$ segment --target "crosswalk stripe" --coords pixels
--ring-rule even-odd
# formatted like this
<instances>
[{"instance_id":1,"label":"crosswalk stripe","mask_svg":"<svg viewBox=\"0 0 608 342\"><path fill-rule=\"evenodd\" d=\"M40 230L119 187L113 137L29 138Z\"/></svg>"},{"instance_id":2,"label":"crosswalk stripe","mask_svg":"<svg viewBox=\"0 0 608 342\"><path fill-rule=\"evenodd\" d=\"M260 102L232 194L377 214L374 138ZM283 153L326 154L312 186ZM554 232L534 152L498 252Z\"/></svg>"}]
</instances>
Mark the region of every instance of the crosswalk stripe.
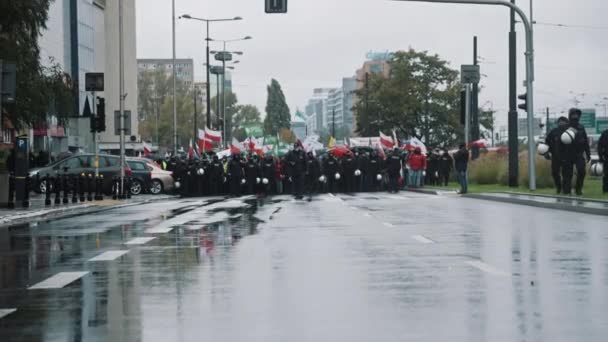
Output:
<instances>
[{"instance_id":1,"label":"crosswalk stripe","mask_svg":"<svg viewBox=\"0 0 608 342\"><path fill-rule=\"evenodd\" d=\"M10 309L0 309L0 319L16 311L18 309L12 308L8 308Z\"/></svg>"},{"instance_id":2,"label":"crosswalk stripe","mask_svg":"<svg viewBox=\"0 0 608 342\"><path fill-rule=\"evenodd\" d=\"M115 250L111 251L107 251L88 260L88 261L92 262L97 261L111 261L116 259L129 252L128 250Z\"/></svg>"},{"instance_id":3,"label":"crosswalk stripe","mask_svg":"<svg viewBox=\"0 0 608 342\"><path fill-rule=\"evenodd\" d=\"M71 283L79 279L89 273L85 271L83 272L61 272L54 275L39 283L28 288L29 290L38 289L51 289L62 288Z\"/></svg>"},{"instance_id":4,"label":"crosswalk stripe","mask_svg":"<svg viewBox=\"0 0 608 342\"><path fill-rule=\"evenodd\" d=\"M436 242L422 235L413 235L412 238L417 241L424 244L431 244Z\"/></svg>"},{"instance_id":5,"label":"crosswalk stripe","mask_svg":"<svg viewBox=\"0 0 608 342\"><path fill-rule=\"evenodd\" d=\"M151 228L146 230L145 232L151 234L161 234L170 232L175 228L171 227L159 227L157 228Z\"/></svg>"},{"instance_id":6,"label":"crosswalk stripe","mask_svg":"<svg viewBox=\"0 0 608 342\"><path fill-rule=\"evenodd\" d=\"M155 237L136 237L138 238L134 238L125 243L127 245L141 245L146 244L146 243L155 239L157 238Z\"/></svg>"},{"instance_id":7,"label":"crosswalk stripe","mask_svg":"<svg viewBox=\"0 0 608 342\"><path fill-rule=\"evenodd\" d=\"M493 266L483 262L479 260L473 260L471 261L466 261L467 264L478 269L490 274L498 276L510 277L512 275L508 273Z\"/></svg>"}]
</instances>

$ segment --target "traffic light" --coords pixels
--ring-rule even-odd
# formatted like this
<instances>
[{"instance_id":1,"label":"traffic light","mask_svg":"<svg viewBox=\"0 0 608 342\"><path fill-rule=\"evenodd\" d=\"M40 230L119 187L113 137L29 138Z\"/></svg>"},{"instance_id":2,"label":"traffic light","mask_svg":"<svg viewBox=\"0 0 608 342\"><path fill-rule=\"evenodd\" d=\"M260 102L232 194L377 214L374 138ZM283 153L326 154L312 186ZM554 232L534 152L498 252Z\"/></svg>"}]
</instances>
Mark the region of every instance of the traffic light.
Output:
<instances>
[{"instance_id":1,"label":"traffic light","mask_svg":"<svg viewBox=\"0 0 608 342\"><path fill-rule=\"evenodd\" d=\"M523 100L523 103L519 104L518 103L518 108L523 110L526 111L527 111L528 106L527 105L527 93L521 95L520 96L519 94L518 99Z\"/></svg>"},{"instance_id":2,"label":"traffic light","mask_svg":"<svg viewBox=\"0 0 608 342\"><path fill-rule=\"evenodd\" d=\"M105 99L103 98L98 97L97 111L96 114L96 131L99 132L103 132L106 130L105 113Z\"/></svg>"}]
</instances>

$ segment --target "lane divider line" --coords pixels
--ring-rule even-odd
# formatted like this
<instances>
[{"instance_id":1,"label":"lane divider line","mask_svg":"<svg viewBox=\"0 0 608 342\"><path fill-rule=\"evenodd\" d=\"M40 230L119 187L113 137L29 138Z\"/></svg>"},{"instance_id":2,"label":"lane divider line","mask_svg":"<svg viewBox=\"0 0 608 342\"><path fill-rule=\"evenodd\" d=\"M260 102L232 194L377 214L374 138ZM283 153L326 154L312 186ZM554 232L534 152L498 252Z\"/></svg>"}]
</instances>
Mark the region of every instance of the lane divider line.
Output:
<instances>
[{"instance_id":1,"label":"lane divider line","mask_svg":"<svg viewBox=\"0 0 608 342\"><path fill-rule=\"evenodd\" d=\"M0 309L0 319L4 317L9 315L18 310L15 308L9 308L7 309Z\"/></svg>"},{"instance_id":2,"label":"lane divider line","mask_svg":"<svg viewBox=\"0 0 608 342\"><path fill-rule=\"evenodd\" d=\"M120 257L129 252L128 250L110 250L112 251L107 251L92 258L88 260L89 262L104 261L112 261Z\"/></svg>"},{"instance_id":3,"label":"lane divider line","mask_svg":"<svg viewBox=\"0 0 608 342\"><path fill-rule=\"evenodd\" d=\"M391 223L385 222L383 222L383 226L384 225L387 227L393 227L395 226Z\"/></svg>"},{"instance_id":4,"label":"lane divider line","mask_svg":"<svg viewBox=\"0 0 608 342\"><path fill-rule=\"evenodd\" d=\"M134 238L125 243L125 245L141 245L146 244L146 243L155 239L157 238L155 237L136 237L138 238Z\"/></svg>"},{"instance_id":5,"label":"lane divider line","mask_svg":"<svg viewBox=\"0 0 608 342\"><path fill-rule=\"evenodd\" d=\"M29 290L40 289L53 289L62 288L71 283L81 278L90 272L84 271L82 272L61 272L54 275L39 283L28 288Z\"/></svg>"},{"instance_id":6,"label":"lane divider line","mask_svg":"<svg viewBox=\"0 0 608 342\"><path fill-rule=\"evenodd\" d=\"M490 274L493 275L506 277L510 277L512 275L511 274L497 268L493 266L483 262L480 260L469 260L471 261L466 261L466 264L473 267Z\"/></svg>"},{"instance_id":7,"label":"lane divider line","mask_svg":"<svg viewBox=\"0 0 608 342\"><path fill-rule=\"evenodd\" d=\"M422 235L413 235L412 238L417 241L424 244L432 244L436 242Z\"/></svg>"}]
</instances>

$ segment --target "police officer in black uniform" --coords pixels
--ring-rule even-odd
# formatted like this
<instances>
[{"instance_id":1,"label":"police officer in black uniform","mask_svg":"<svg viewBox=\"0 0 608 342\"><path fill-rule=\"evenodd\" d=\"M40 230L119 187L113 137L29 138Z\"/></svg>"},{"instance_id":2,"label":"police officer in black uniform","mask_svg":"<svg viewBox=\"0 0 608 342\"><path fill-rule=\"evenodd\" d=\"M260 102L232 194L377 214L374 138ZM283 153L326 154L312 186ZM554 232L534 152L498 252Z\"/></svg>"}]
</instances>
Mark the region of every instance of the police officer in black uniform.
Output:
<instances>
[{"instance_id":1,"label":"police officer in black uniform","mask_svg":"<svg viewBox=\"0 0 608 342\"><path fill-rule=\"evenodd\" d=\"M354 161L353 157L351 153L348 153L343 156L342 160L343 180L342 184L343 184L343 193L349 193L353 191L354 171L355 171L354 166Z\"/></svg>"},{"instance_id":2,"label":"police officer in black uniform","mask_svg":"<svg viewBox=\"0 0 608 342\"><path fill-rule=\"evenodd\" d=\"M318 191L317 184L320 184L318 180L321 173L319 160L314 156L312 152L308 152L306 162L306 180L305 178L306 186L306 191L310 197L314 193Z\"/></svg>"},{"instance_id":3,"label":"police officer in black uniform","mask_svg":"<svg viewBox=\"0 0 608 342\"><path fill-rule=\"evenodd\" d=\"M439 159L439 165L438 169L439 175L439 185L447 186L449 181L450 176L453 166L453 158L449 155L448 151L444 149Z\"/></svg>"},{"instance_id":4,"label":"police officer in black uniform","mask_svg":"<svg viewBox=\"0 0 608 342\"><path fill-rule=\"evenodd\" d=\"M331 193L336 192L340 180L336 180L335 177L336 173L340 173L341 172L339 163L334 154L331 151L324 163L323 168L327 183L327 191Z\"/></svg>"},{"instance_id":5,"label":"police officer in black uniform","mask_svg":"<svg viewBox=\"0 0 608 342\"><path fill-rule=\"evenodd\" d=\"M608 172L606 169L608 162L608 128L602 133L598 142L598 154L600 163L603 163L604 170L603 175L603 192L604 194L608 193Z\"/></svg>"},{"instance_id":6,"label":"police officer in black uniform","mask_svg":"<svg viewBox=\"0 0 608 342\"><path fill-rule=\"evenodd\" d=\"M376 151L372 151L368 160L365 175L364 181L366 185L365 187L367 191L377 191L380 189L381 181L377 179L379 174L381 174L381 169L382 167L381 162Z\"/></svg>"},{"instance_id":7,"label":"police officer in black uniform","mask_svg":"<svg viewBox=\"0 0 608 342\"><path fill-rule=\"evenodd\" d=\"M303 199L304 183L304 179L306 167L306 157L304 152L302 148L299 144L294 144L294 149L289 152L287 159L288 169L289 173L292 183L292 188L296 199Z\"/></svg>"},{"instance_id":8,"label":"police officer in black uniform","mask_svg":"<svg viewBox=\"0 0 608 342\"><path fill-rule=\"evenodd\" d=\"M581 110L573 107L569 112L569 126L577 131L572 145L573 149L567 149L566 162L563 167L564 179L563 189L564 194L570 194L574 167L576 168L577 174L575 188L576 195L582 195L582 190L586 173L586 161L590 162L591 158L589 142L585 128L581 125L579 121L582 114Z\"/></svg>"},{"instance_id":9,"label":"police officer in black uniform","mask_svg":"<svg viewBox=\"0 0 608 342\"><path fill-rule=\"evenodd\" d=\"M547 157L551 159L551 170L557 194L560 194L562 190L562 166L567 161L563 160L562 155L567 155L566 150L568 147L561 142L561 137L564 132L569 126L569 119L563 116L557 119L557 127L552 129L547 135L544 143L549 147L549 151Z\"/></svg>"},{"instance_id":10,"label":"police officer in black uniform","mask_svg":"<svg viewBox=\"0 0 608 342\"><path fill-rule=\"evenodd\" d=\"M389 193L393 192L396 193L398 192L398 185L399 187L398 180L400 175L401 167L401 157L398 148L394 148L387 160L387 171L389 178Z\"/></svg>"},{"instance_id":11,"label":"police officer in black uniform","mask_svg":"<svg viewBox=\"0 0 608 342\"><path fill-rule=\"evenodd\" d=\"M230 186L230 191L232 196L240 196L241 181L243 178L243 173L242 166L239 154L234 154L229 162L228 169L228 174Z\"/></svg>"},{"instance_id":12,"label":"police officer in black uniform","mask_svg":"<svg viewBox=\"0 0 608 342\"><path fill-rule=\"evenodd\" d=\"M248 161L245 167L245 174L246 182L247 194L255 194L257 185L257 180L260 178L258 165L257 160L257 155L249 157Z\"/></svg>"},{"instance_id":13,"label":"police officer in black uniform","mask_svg":"<svg viewBox=\"0 0 608 342\"><path fill-rule=\"evenodd\" d=\"M217 155L214 154L211 162L208 168L208 177L207 177L209 185L208 188L208 193L212 196L218 195L220 194L224 179L224 168Z\"/></svg>"},{"instance_id":14,"label":"police officer in black uniform","mask_svg":"<svg viewBox=\"0 0 608 342\"><path fill-rule=\"evenodd\" d=\"M263 188L265 194L269 194L274 193L275 187L275 181L274 183L275 175L275 163L274 159L272 155L266 155L262 161L262 175L264 180L265 178L268 182L268 184L265 184Z\"/></svg>"}]
</instances>

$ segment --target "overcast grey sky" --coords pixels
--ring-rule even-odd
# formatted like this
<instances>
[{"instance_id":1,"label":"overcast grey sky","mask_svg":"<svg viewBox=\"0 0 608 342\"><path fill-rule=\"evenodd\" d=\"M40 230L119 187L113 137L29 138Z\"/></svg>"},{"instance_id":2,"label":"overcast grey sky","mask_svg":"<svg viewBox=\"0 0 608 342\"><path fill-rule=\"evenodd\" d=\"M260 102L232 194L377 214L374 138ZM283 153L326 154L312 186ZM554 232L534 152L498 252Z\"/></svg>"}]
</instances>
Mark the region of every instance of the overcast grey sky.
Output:
<instances>
[{"instance_id":1,"label":"overcast grey sky","mask_svg":"<svg viewBox=\"0 0 608 342\"><path fill-rule=\"evenodd\" d=\"M275 78L282 84L290 109L303 108L314 87L337 87L342 77L353 75L363 62L367 50L393 51L410 47L439 54L455 68L472 62L472 37L477 34L479 42L479 54L484 60L481 66L482 73L487 75L482 81L483 91L480 97L480 105L489 100L498 111L501 124L508 108L508 45L509 11L504 7L396 2L384 0L289 0L289 14L264 14L264 0L176 0L176 13L208 18L243 16L243 21L211 24L211 38L230 39L250 35L255 39L232 44L231 49L245 51L232 78L239 102L255 104L264 113L266 86L271 78ZM608 94L608 25L605 20L608 13L608 2L604 0L534 0L534 19L539 22L597 26L602 28L564 28L536 25L535 30L536 63L535 109L544 112L545 107L558 112L573 105L573 96L570 92L587 94L579 98L581 107L592 107ZM156 57L171 58L171 0L137 0L137 53L139 58ZM204 23L187 20L177 20L177 57L195 59L195 80L204 81ZM523 92L524 67L523 58L524 37L522 24L518 24L518 77L519 93ZM528 12L529 0L517 1ZM598 107L599 113L603 115L603 107Z\"/></svg>"}]
</instances>

